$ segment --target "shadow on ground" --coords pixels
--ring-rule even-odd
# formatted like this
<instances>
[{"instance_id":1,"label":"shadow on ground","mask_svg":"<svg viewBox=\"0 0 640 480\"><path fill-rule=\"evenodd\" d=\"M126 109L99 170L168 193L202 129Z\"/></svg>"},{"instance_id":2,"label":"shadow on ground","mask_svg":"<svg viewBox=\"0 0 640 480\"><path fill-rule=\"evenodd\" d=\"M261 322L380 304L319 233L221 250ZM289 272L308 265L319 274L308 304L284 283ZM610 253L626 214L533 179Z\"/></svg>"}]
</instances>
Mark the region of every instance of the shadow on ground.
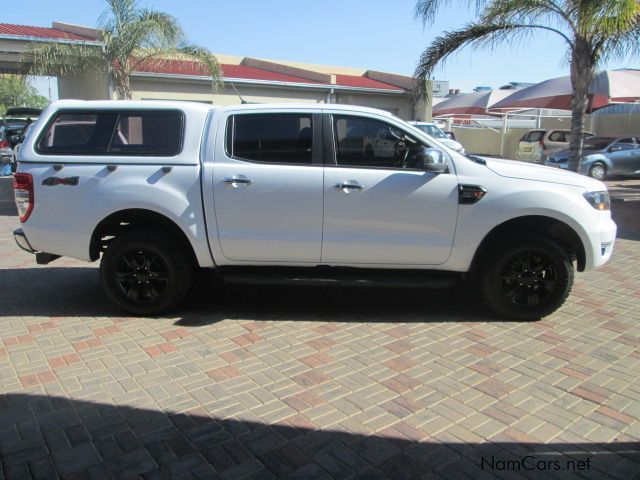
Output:
<instances>
[{"instance_id":1,"label":"shadow on ground","mask_svg":"<svg viewBox=\"0 0 640 480\"><path fill-rule=\"evenodd\" d=\"M462 479L503 478L617 478L627 480L636 478L640 469L640 442L598 443L557 443L541 444L526 438L509 438L509 429L489 443L465 443L445 434L425 439L422 432L405 427L404 435L397 432L386 435L365 435L348 431L320 431L300 416L274 425L242 420L212 418L202 409L188 413L174 413L83 401L65 398L23 394L7 394L0 397L0 450L2 469L0 473L6 480L30 478L156 478L258 479L285 478L299 479L378 478L406 479L419 478Z\"/></svg>"},{"instance_id":2,"label":"shadow on ground","mask_svg":"<svg viewBox=\"0 0 640 480\"><path fill-rule=\"evenodd\" d=\"M283 320L357 322L416 322L481 321L496 320L481 301L463 285L454 287L430 289L316 287L240 285L224 284L208 271L202 271L197 275L194 287L181 307L167 314L166 318L178 318L175 323L185 326L205 325L226 319ZM46 267L4 269L0 278L0 316L127 317L131 316L111 304L101 292L97 267ZM33 301L36 296L46 296L47 301Z\"/></svg>"}]
</instances>

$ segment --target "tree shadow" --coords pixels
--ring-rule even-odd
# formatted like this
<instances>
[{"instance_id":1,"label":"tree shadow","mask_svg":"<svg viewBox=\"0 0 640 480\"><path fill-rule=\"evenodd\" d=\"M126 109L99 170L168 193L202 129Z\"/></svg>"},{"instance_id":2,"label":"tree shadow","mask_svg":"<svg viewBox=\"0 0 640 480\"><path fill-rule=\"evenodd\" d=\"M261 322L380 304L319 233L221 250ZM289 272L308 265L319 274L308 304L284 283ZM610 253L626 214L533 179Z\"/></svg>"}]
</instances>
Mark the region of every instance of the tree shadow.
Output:
<instances>
[{"instance_id":1,"label":"tree shadow","mask_svg":"<svg viewBox=\"0 0 640 480\"><path fill-rule=\"evenodd\" d=\"M181 306L161 317L174 319L177 324L184 326L205 325L228 319L279 320L358 322L457 322L500 321L466 285L442 288L421 289L417 288L324 287L302 286L271 286L227 284L217 279L213 272L204 270L198 273L192 290ZM133 316L112 305L104 296L100 287L97 267L59 267L47 266L30 268L4 269L0 278L0 316L125 317Z\"/></svg>"},{"instance_id":2,"label":"tree shadow","mask_svg":"<svg viewBox=\"0 0 640 480\"><path fill-rule=\"evenodd\" d=\"M427 426L414 430L401 422L393 429L376 434L365 434L342 427L321 430L300 415L271 424L230 418L223 419L210 416L201 408L184 413L139 408L50 396L11 393L0 396L0 452L2 469L0 475L7 480L30 478L182 478L233 479L244 478L265 479L280 478L303 479L376 479L380 478L401 479L425 478L456 479L510 478L522 479L589 478L637 479L640 471L640 441L626 441L607 443L572 442L539 443L530 437L510 438L516 434L508 429L488 443L458 441L453 434L430 432Z\"/></svg>"}]
</instances>

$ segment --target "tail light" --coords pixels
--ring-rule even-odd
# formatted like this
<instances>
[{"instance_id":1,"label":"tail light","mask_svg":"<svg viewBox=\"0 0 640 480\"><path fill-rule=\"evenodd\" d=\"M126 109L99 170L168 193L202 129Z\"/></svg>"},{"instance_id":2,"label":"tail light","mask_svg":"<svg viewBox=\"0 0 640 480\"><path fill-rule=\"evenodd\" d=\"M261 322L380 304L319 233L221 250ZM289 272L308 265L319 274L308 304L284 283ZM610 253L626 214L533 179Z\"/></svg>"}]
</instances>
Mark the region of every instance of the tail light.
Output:
<instances>
[{"instance_id":1,"label":"tail light","mask_svg":"<svg viewBox=\"0 0 640 480\"><path fill-rule=\"evenodd\" d=\"M14 176L14 188L15 200L18 211L19 212L20 220L23 223L27 221L34 207L34 197L33 178L31 174L25 173L16 173Z\"/></svg>"},{"instance_id":2,"label":"tail light","mask_svg":"<svg viewBox=\"0 0 640 480\"><path fill-rule=\"evenodd\" d=\"M546 147L543 140L540 140L539 145L542 150L544 150Z\"/></svg>"},{"instance_id":3,"label":"tail light","mask_svg":"<svg viewBox=\"0 0 640 480\"><path fill-rule=\"evenodd\" d=\"M0 140L0 149L5 149L10 148L10 143L6 139L4 140Z\"/></svg>"}]
</instances>

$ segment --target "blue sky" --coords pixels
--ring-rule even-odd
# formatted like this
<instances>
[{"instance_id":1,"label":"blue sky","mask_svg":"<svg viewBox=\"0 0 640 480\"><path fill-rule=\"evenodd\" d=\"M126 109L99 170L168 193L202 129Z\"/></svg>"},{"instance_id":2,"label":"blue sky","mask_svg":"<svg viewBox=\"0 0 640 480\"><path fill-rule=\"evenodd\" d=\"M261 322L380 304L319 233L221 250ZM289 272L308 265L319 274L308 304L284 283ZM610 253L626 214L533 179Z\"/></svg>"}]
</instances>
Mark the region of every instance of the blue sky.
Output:
<instances>
[{"instance_id":1,"label":"blue sky","mask_svg":"<svg viewBox=\"0 0 640 480\"><path fill-rule=\"evenodd\" d=\"M412 74L420 55L432 40L444 31L458 28L475 17L473 9L454 7L441 11L433 25L425 27L413 16L414 0L237 0L233 1L159 0L141 0L141 4L169 13L177 18L192 41L208 48L213 52L245 56L367 68L403 74ZM529 41L492 50L464 50L435 72L436 78L450 81L452 86L467 91L478 85L497 87L510 81L533 82L568 74L564 44L551 33L536 33ZM1 22L48 26L55 20L93 26L105 5L102 0L21 0L19 8L4 9ZM640 59L608 63L605 68L640 67Z\"/></svg>"}]
</instances>

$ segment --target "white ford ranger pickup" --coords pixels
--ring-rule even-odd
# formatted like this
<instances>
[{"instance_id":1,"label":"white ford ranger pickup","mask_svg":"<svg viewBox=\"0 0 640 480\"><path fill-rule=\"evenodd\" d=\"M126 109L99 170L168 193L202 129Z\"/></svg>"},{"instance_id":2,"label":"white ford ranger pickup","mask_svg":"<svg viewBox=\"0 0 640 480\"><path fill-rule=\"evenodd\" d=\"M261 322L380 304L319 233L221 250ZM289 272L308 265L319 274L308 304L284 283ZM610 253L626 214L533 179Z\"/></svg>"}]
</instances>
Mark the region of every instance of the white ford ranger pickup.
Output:
<instances>
[{"instance_id":1,"label":"white ford ranger pickup","mask_svg":"<svg viewBox=\"0 0 640 480\"><path fill-rule=\"evenodd\" d=\"M611 218L609 194L603 182L543 166L460 155L421 131L387 112L347 105L239 105L223 107L184 102L138 101L62 101L54 102L31 129L19 152L19 167L13 182L22 227L13 233L17 243L44 264L63 256L89 261L100 260L100 281L107 297L121 307L136 314L153 315L179 304L190 288L195 268L215 268L224 279L234 281L363 285L427 286L460 279L472 282L495 312L514 319L537 319L559 309L571 290L575 272L596 268L610 260L617 230ZM370 138L385 138L385 148L370 148Z\"/></svg>"}]
</instances>

